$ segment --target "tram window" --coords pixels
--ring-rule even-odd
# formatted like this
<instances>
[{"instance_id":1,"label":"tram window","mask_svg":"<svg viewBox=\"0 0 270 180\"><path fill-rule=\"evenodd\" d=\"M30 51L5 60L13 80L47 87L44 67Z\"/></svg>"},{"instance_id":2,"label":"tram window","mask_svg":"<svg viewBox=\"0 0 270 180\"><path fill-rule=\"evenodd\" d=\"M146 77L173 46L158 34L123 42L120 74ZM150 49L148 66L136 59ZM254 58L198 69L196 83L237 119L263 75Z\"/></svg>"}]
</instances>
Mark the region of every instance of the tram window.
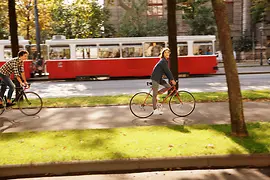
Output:
<instances>
[{"instance_id":1,"label":"tram window","mask_svg":"<svg viewBox=\"0 0 270 180\"><path fill-rule=\"evenodd\" d=\"M4 49L4 59L7 60L11 59L12 57L12 51L11 46L5 46ZM19 46L19 50L23 50L23 46Z\"/></svg>"},{"instance_id":2,"label":"tram window","mask_svg":"<svg viewBox=\"0 0 270 180\"><path fill-rule=\"evenodd\" d=\"M119 45L100 45L98 54L99 58L119 58L120 56L120 49Z\"/></svg>"},{"instance_id":3,"label":"tram window","mask_svg":"<svg viewBox=\"0 0 270 180\"><path fill-rule=\"evenodd\" d=\"M186 42L178 42L177 44L177 48L178 56L187 56L188 54L188 47Z\"/></svg>"},{"instance_id":4,"label":"tram window","mask_svg":"<svg viewBox=\"0 0 270 180\"><path fill-rule=\"evenodd\" d=\"M142 44L140 43L138 44L123 44L122 47L122 57L126 58L127 57L142 57L143 53L141 52L143 52L142 48Z\"/></svg>"},{"instance_id":5,"label":"tram window","mask_svg":"<svg viewBox=\"0 0 270 180\"><path fill-rule=\"evenodd\" d=\"M4 52L4 59L7 60L11 59L12 57L12 53L11 49L5 49Z\"/></svg>"},{"instance_id":6,"label":"tram window","mask_svg":"<svg viewBox=\"0 0 270 180\"><path fill-rule=\"evenodd\" d=\"M37 49L36 45L26 45L26 47L25 45L26 49L29 53L28 59L31 60L35 60L37 57ZM41 44L40 46L41 54L41 58L47 60L48 58L48 50L47 45Z\"/></svg>"},{"instance_id":7,"label":"tram window","mask_svg":"<svg viewBox=\"0 0 270 180\"><path fill-rule=\"evenodd\" d=\"M51 46L50 49L50 55L49 53L50 59L70 59L70 50L69 46Z\"/></svg>"},{"instance_id":8,"label":"tram window","mask_svg":"<svg viewBox=\"0 0 270 180\"><path fill-rule=\"evenodd\" d=\"M145 53L144 51L146 57L156 57L160 55L161 50L165 47L165 43L163 42L152 42L148 43L144 43L144 49Z\"/></svg>"},{"instance_id":9,"label":"tram window","mask_svg":"<svg viewBox=\"0 0 270 180\"><path fill-rule=\"evenodd\" d=\"M195 55L212 55L213 53L213 49L212 42L194 42L193 49L194 56Z\"/></svg>"},{"instance_id":10,"label":"tram window","mask_svg":"<svg viewBox=\"0 0 270 180\"><path fill-rule=\"evenodd\" d=\"M93 59L97 58L97 54L98 50L96 45L78 45L76 48L76 58L79 59Z\"/></svg>"}]
</instances>

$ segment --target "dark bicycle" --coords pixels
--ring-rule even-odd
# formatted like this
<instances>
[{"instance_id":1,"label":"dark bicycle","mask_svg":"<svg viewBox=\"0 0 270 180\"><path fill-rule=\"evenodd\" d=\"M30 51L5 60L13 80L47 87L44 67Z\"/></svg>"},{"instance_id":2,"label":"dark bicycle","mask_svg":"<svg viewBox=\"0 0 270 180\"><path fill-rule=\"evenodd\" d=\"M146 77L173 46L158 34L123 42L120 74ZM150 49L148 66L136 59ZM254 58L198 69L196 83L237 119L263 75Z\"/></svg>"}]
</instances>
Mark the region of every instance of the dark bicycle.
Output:
<instances>
[{"instance_id":1,"label":"dark bicycle","mask_svg":"<svg viewBox=\"0 0 270 180\"><path fill-rule=\"evenodd\" d=\"M13 100L12 98L12 103L16 103L17 104L12 107L16 107L17 106L22 113L28 116L33 116L39 113L41 110L43 106L43 102L41 97L36 93L35 92L25 91L25 90L30 88L30 84L29 83L27 87L16 87L17 91L18 89L18 94ZM7 102L7 98L5 94L3 98L0 97L0 101L1 101L3 106L1 107L0 108L0 115L6 110L7 106L6 107ZM2 81L0 84L2 86L4 82Z\"/></svg>"}]
</instances>

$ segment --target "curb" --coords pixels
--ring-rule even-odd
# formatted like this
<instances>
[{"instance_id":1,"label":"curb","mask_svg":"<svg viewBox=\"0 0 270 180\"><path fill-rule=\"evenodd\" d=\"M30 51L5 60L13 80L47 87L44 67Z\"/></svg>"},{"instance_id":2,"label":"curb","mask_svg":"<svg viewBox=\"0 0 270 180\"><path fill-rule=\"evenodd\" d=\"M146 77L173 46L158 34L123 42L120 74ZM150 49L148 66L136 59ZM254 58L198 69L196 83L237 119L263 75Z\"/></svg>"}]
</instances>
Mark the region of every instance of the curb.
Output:
<instances>
[{"instance_id":1,"label":"curb","mask_svg":"<svg viewBox=\"0 0 270 180\"><path fill-rule=\"evenodd\" d=\"M238 72L238 75L244 74L242 75L249 74L270 74L270 72ZM212 74L210 75L226 75L225 71L224 73L220 73Z\"/></svg>"},{"instance_id":2,"label":"curb","mask_svg":"<svg viewBox=\"0 0 270 180\"><path fill-rule=\"evenodd\" d=\"M103 173L128 172L149 171L165 169L199 169L214 168L218 168L255 167L270 167L270 154L253 154L251 155L233 155L211 156L198 156L186 157L164 158L140 159L116 160L92 161L76 161L70 162L48 163L31 164L21 165L12 165L0 166L0 178L15 177L26 177L56 175L92 173Z\"/></svg>"}]
</instances>

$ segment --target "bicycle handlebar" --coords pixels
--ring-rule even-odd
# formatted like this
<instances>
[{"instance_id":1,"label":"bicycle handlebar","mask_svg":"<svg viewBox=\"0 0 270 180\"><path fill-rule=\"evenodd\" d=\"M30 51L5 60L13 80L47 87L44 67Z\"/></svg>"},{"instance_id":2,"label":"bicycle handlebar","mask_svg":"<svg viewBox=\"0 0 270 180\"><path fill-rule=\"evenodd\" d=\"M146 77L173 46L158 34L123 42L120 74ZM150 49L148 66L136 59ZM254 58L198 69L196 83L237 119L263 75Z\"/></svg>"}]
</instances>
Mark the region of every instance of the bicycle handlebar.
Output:
<instances>
[{"instance_id":1,"label":"bicycle handlebar","mask_svg":"<svg viewBox=\"0 0 270 180\"><path fill-rule=\"evenodd\" d=\"M28 89L29 89L31 84L29 83L26 85L21 87L25 90Z\"/></svg>"}]
</instances>

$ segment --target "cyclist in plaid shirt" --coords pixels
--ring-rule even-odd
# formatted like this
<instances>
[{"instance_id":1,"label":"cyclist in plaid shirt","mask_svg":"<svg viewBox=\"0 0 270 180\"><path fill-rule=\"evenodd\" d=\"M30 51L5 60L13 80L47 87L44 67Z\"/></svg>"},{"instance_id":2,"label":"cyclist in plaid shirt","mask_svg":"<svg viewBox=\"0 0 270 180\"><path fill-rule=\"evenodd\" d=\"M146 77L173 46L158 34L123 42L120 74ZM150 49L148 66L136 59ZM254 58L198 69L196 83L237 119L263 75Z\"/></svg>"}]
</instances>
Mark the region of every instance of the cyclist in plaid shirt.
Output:
<instances>
[{"instance_id":1,"label":"cyclist in plaid shirt","mask_svg":"<svg viewBox=\"0 0 270 180\"><path fill-rule=\"evenodd\" d=\"M14 77L17 79L21 86L25 86L28 84L26 80L24 72L23 61L28 59L28 52L24 50L22 50L18 53L18 57L12 59L8 61L3 65L0 68L0 77L4 83L1 87L0 97L3 98L7 85L9 88L7 99L7 106L11 106L15 104L11 103L11 98L15 88L15 86L10 77L11 74L14 73ZM3 107L2 102L0 102L0 107ZM23 82L21 79L22 76ZM21 74L21 78L20 76Z\"/></svg>"}]
</instances>

